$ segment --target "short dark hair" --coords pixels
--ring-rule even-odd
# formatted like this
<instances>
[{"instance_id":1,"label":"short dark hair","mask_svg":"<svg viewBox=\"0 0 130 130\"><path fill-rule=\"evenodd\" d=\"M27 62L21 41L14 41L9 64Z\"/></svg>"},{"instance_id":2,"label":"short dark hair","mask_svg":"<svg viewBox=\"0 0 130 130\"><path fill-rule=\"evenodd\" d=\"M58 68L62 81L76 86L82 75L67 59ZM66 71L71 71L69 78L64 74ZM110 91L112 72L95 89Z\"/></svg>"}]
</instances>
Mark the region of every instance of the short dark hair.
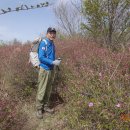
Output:
<instances>
[{"instance_id":1,"label":"short dark hair","mask_svg":"<svg viewBox=\"0 0 130 130\"><path fill-rule=\"evenodd\" d=\"M56 34L56 29L51 27L50 26L47 30L47 34L49 32L55 32Z\"/></svg>"}]
</instances>

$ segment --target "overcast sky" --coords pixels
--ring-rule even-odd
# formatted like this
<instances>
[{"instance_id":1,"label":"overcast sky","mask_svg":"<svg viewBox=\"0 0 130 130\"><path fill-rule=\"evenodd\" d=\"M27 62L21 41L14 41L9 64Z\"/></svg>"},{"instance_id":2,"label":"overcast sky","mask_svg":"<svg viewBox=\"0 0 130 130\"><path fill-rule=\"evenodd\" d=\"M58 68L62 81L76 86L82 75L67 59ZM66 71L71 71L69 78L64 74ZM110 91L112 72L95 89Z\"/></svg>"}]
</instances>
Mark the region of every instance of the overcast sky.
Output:
<instances>
[{"instance_id":1,"label":"overcast sky","mask_svg":"<svg viewBox=\"0 0 130 130\"><path fill-rule=\"evenodd\" d=\"M45 7L37 9L25 11L13 12L2 15L0 15L0 40L4 40L7 41L12 40L15 38L16 38L21 41L32 40L38 36L42 32L46 33L46 29L50 26L56 27L57 25L56 18L53 11L53 6L48 6L50 7ZM54 6L57 5L60 0L22 0L0 0L0 12L2 12L1 9L3 9L7 10L8 7L14 9L18 6L25 5L25 4L29 6L30 5L35 5L39 3L42 3L47 1L54 4ZM67 0L61 0L64 2L69 1Z\"/></svg>"}]
</instances>

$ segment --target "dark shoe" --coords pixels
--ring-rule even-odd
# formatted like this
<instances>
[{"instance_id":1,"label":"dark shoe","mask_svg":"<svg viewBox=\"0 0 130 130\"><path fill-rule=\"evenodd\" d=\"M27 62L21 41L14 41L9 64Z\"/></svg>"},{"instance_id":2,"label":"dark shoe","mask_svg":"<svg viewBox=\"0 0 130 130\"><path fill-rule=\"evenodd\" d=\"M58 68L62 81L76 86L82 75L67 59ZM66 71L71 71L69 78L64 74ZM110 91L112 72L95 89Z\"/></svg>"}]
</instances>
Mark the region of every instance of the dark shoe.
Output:
<instances>
[{"instance_id":1,"label":"dark shoe","mask_svg":"<svg viewBox=\"0 0 130 130\"><path fill-rule=\"evenodd\" d=\"M44 107L44 111L52 114L54 113L54 109L50 109L49 107Z\"/></svg>"},{"instance_id":2,"label":"dark shoe","mask_svg":"<svg viewBox=\"0 0 130 130\"><path fill-rule=\"evenodd\" d=\"M38 119L42 119L43 118L43 114L42 110L37 110L36 115Z\"/></svg>"}]
</instances>

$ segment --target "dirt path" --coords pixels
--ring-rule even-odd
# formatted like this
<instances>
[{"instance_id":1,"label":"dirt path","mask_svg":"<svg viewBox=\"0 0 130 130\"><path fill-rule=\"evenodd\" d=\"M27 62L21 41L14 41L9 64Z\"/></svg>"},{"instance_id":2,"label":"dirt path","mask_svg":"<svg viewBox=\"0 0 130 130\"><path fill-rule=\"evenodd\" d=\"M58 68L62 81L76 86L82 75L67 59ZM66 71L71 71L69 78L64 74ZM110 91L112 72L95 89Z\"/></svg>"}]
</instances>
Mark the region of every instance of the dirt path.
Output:
<instances>
[{"instance_id":1,"label":"dirt path","mask_svg":"<svg viewBox=\"0 0 130 130\"><path fill-rule=\"evenodd\" d=\"M38 119L36 118L36 114L35 107L34 109L35 104L27 105L29 104L24 104L23 109L22 107L22 112L26 114L27 115L27 119L28 119L26 123L25 122L25 126L21 129L24 130L62 130L63 128L64 123L62 119L60 119L60 114L63 110L63 104L61 104L57 105L54 109L55 109L55 113L53 114L44 113L43 117L44 115L43 119Z\"/></svg>"}]
</instances>

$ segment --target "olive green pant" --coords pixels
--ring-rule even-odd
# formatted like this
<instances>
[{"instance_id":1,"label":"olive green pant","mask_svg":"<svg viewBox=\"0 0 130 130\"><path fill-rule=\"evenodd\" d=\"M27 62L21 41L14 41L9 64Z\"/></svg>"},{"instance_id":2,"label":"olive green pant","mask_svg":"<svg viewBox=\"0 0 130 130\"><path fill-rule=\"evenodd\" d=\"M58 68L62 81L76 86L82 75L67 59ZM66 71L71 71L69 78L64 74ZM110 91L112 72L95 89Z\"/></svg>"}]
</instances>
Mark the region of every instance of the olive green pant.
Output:
<instances>
[{"instance_id":1,"label":"olive green pant","mask_svg":"<svg viewBox=\"0 0 130 130\"><path fill-rule=\"evenodd\" d=\"M44 105L49 106L49 101L52 90L52 84L54 80L54 74L55 76L54 71L55 70L48 70L48 71L43 69L43 68L40 67L38 78L38 89L36 99L36 107L38 110L43 108Z\"/></svg>"}]
</instances>

